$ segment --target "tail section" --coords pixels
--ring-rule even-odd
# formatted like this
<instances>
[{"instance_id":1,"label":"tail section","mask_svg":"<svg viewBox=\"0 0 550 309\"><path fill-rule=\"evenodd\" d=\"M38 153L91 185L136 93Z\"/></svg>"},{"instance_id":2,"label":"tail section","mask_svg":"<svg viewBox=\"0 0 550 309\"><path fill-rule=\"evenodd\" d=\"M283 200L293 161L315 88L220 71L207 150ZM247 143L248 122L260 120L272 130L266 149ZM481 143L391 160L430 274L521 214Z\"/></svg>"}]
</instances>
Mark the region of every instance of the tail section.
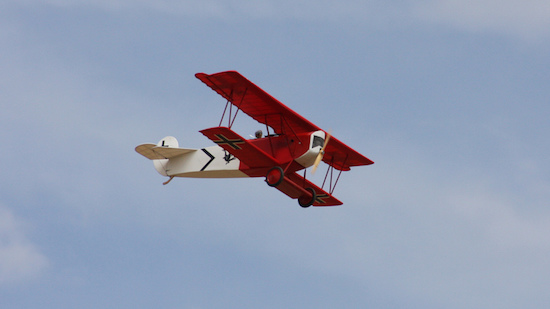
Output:
<instances>
[{"instance_id":1,"label":"tail section","mask_svg":"<svg viewBox=\"0 0 550 309\"><path fill-rule=\"evenodd\" d=\"M245 173L240 170L241 164L240 160L229 153L222 148L216 145L201 149L188 149L180 148L177 140L173 137L169 136L164 138L157 144L144 144L140 145L135 148L136 152L153 161L154 166L158 173L171 178L176 177L211 178L225 178L248 177Z\"/></svg>"},{"instance_id":2,"label":"tail section","mask_svg":"<svg viewBox=\"0 0 550 309\"><path fill-rule=\"evenodd\" d=\"M196 149L189 149L179 148L178 142L176 138L171 136L167 136L160 141L156 144L144 144L140 145L135 148L136 152L153 161L155 168L161 175L168 176L166 167L168 160L176 157L182 155L192 152L196 151Z\"/></svg>"},{"instance_id":3,"label":"tail section","mask_svg":"<svg viewBox=\"0 0 550 309\"><path fill-rule=\"evenodd\" d=\"M151 144L144 144L140 145L135 148L136 152L151 160L157 160L168 159L184 154L191 152L196 151L195 149L190 149L178 148L179 144L176 138L171 136L169 136L162 139L157 145Z\"/></svg>"}]
</instances>

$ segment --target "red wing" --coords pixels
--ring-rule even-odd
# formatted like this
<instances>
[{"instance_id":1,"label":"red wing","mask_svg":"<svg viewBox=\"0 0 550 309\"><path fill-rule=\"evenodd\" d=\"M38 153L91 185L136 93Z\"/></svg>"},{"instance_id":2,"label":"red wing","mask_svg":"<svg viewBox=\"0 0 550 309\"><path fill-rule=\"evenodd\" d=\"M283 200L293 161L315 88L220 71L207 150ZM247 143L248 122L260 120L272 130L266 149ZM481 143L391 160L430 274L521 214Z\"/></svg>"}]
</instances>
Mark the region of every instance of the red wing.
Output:
<instances>
[{"instance_id":1,"label":"red wing","mask_svg":"<svg viewBox=\"0 0 550 309\"><path fill-rule=\"evenodd\" d=\"M315 190L316 194L316 200L312 206L333 206L342 205L343 203L316 185L299 175L295 173L291 173L289 174L285 174L285 177L281 184L279 184L276 188L291 198L296 199L303 195L306 191L304 190L307 188L311 188Z\"/></svg>"},{"instance_id":2,"label":"red wing","mask_svg":"<svg viewBox=\"0 0 550 309\"><path fill-rule=\"evenodd\" d=\"M250 168L259 168L272 167L280 164L275 158L274 158L256 146L252 144L230 129L225 127L215 127L199 131L204 135L234 156Z\"/></svg>"},{"instance_id":3,"label":"red wing","mask_svg":"<svg viewBox=\"0 0 550 309\"><path fill-rule=\"evenodd\" d=\"M277 134L294 133L294 134L317 131L321 129L289 108L285 105L251 82L239 73L235 71L227 71L209 75L204 73L197 73L195 76L242 111L257 121L272 127ZM326 153L323 159L324 162L339 170L349 170L351 166L356 166L373 164L373 162L337 139L332 137L327 146Z\"/></svg>"},{"instance_id":4,"label":"red wing","mask_svg":"<svg viewBox=\"0 0 550 309\"><path fill-rule=\"evenodd\" d=\"M224 127L215 127L199 131L224 149L239 159L244 164L253 169L264 169L275 166L281 165L276 159L228 128ZM341 205L341 202L325 191L296 173L289 173L276 188L290 197L296 199L307 193L306 188L311 188L315 190L316 194L316 200L313 206L328 206ZM259 175L250 175L254 177Z\"/></svg>"},{"instance_id":5,"label":"red wing","mask_svg":"<svg viewBox=\"0 0 550 309\"><path fill-rule=\"evenodd\" d=\"M323 161L328 164L339 170L349 171L352 166L370 165L374 163L374 162L351 148L337 139L332 136L329 141L325 150L325 154L323 157Z\"/></svg>"},{"instance_id":6,"label":"red wing","mask_svg":"<svg viewBox=\"0 0 550 309\"><path fill-rule=\"evenodd\" d=\"M227 71L209 75L202 73L197 73L195 76L204 83L245 113L260 123L270 126L278 134L311 132L321 130L316 126L251 82L239 73L235 71Z\"/></svg>"}]
</instances>

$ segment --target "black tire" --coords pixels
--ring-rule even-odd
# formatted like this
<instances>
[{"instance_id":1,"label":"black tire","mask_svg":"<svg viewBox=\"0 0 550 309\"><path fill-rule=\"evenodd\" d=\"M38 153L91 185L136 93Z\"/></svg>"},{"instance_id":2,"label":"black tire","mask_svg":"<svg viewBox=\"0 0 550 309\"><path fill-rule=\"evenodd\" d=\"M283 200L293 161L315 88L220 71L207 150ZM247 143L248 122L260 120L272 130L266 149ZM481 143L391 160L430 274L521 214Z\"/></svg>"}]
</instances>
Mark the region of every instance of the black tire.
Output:
<instances>
[{"instance_id":1,"label":"black tire","mask_svg":"<svg viewBox=\"0 0 550 309\"><path fill-rule=\"evenodd\" d=\"M316 193L314 189L312 188L307 188L305 189L311 193L311 199L308 199L308 196L303 196L299 198L298 197L298 202L301 207L306 208L310 206L315 202L316 198Z\"/></svg>"},{"instance_id":2,"label":"black tire","mask_svg":"<svg viewBox=\"0 0 550 309\"><path fill-rule=\"evenodd\" d=\"M276 187L281 184L284 178L284 172L282 168L278 166L272 168L267 172L265 180L268 185L272 187Z\"/></svg>"}]
</instances>

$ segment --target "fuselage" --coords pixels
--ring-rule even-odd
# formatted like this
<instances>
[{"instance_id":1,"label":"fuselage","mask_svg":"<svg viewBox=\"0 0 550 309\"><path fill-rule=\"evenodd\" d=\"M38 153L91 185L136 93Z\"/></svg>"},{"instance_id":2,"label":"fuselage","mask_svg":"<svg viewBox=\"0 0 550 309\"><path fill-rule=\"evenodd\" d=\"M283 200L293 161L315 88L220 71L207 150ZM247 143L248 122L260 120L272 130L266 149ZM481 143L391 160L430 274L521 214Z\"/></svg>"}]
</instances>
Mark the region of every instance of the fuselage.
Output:
<instances>
[{"instance_id":1,"label":"fuselage","mask_svg":"<svg viewBox=\"0 0 550 309\"><path fill-rule=\"evenodd\" d=\"M153 160L155 168L161 175L173 177L218 178L259 177L264 177L269 169L274 166L263 166L249 167L220 146L215 145L210 147L199 149L195 149L187 153L166 159ZM276 160L277 164L287 171L293 172L312 166L324 142L325 134L322 130L298 135L275 135L246 140L271 156ZM156 146L162 146L166 144L164 138Z\"/></svg>"}]
</instances>

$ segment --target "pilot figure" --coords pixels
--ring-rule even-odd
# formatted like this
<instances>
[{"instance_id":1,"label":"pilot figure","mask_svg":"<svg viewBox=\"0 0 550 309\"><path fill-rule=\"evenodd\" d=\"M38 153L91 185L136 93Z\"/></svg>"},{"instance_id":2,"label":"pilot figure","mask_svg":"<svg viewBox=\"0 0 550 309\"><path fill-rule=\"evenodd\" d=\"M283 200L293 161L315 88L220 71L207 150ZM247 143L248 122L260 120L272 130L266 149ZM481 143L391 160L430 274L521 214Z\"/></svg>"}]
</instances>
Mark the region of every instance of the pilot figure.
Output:
<instances>
[{"instance_id":1,"label":"pilot figure","mask_svg":"<svg viewBox=\"0 0 550 309\"><path fill-rule=\"evenodd\" d=\"M259 139L263 137L263 133L262 130L259 130L255 132L255 136L258 140Z\"/></svg>"}]
</instances>

